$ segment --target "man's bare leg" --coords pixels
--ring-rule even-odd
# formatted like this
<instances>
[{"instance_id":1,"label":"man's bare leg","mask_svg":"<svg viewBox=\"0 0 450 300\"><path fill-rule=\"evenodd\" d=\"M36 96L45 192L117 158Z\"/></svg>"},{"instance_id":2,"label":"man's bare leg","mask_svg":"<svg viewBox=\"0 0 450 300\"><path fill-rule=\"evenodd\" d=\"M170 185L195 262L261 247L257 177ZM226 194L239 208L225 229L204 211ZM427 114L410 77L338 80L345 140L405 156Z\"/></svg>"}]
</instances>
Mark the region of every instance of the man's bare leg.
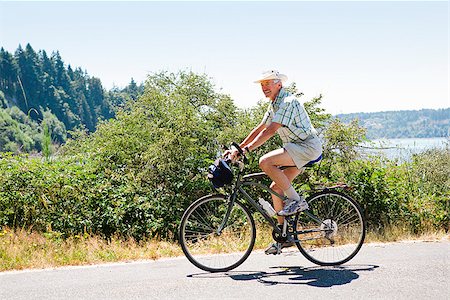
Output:
<instances>
[{"instance_id":1,"label":"man's bare leg","mask_svg":"<svg viewBox=\"0 0 450 300\"><path fill-rule=\"evenodd\" d=\"M263 156L260 160L260 167L273 181L271 188L275 191L281 195L283 195L288 189L292 188L291 183L295 177L299 175L303 171L296 168L294 162L288 153L285 149L281 148L270 152ZM278 212L283 209L284 205L283 201L279 198L274 195L272 195L274 205L274 209ZM292 168L288 168L284 170L280 170L277 166L295 166ZM283 225L284 217L278 216L278 223Z\"/></svg>"}]
</instances>

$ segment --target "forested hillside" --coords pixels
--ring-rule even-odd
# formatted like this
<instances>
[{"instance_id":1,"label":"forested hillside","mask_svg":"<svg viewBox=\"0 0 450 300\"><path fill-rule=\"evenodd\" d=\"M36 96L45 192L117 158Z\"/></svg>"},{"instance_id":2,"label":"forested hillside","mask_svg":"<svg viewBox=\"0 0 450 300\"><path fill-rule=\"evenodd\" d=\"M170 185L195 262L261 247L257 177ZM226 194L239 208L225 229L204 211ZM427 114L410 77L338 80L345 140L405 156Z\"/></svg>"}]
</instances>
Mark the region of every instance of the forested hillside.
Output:
<instances>
[{"instance_id":1,"label":"forested hillside","mask_svg":"<svg viewBox=\"0 0 450 300\"><path fill-rule=\"evenodd\" d=\"M444 109L428 109L416 110L394 111L367 113L340 114L336 116L344 122L347 123L354 119L358 119L360 126L367 128L366 137L370 139L385 138L414 138L437 137L446 137L449 135L450 121L450 108Z\"/></svg>"},{"instance_id":2,"label":"forested hillside","mask_svg":"<svg viewBox=\"0 0 450 300\"><path fill-rule=\"evenodd\" d=\"M13 55L3 48L0 49L0 151L27 152L34 150L39 151L41 146L43 123L54 124L50 127L52 142L61 143L65 141L66 131L79 127L83 127L90 131L94 131L99 120L113 117L117 107L121 106L131 98L136 98L143 88L132 80L128 87L122 90L115 88L106 92L99 78L89 76L87 72L78 67L74 69L69 65L65 64L59 52L54 52L49 56L45 50L35 51L29 43L24 50L20 45Z\"/></svg>"},{"instance_id":3,"label":"forested hillside","mask_svg":"<svg viewBox=\"0 0 450 300\"><path fill-rule=\"evenodd\" d=\"M118 107L122 107L129 99L136 99L143 93L143 85L137 85L132 78L129 85L123 89L115 88L108 91L104 89L99 78L93 77L79 67L73 69L70 65L66 65L58 51L54 52L49 56L45 50L35 51L29 43L23 49L20 45L13 55L4 49L0 48L0 151L24 152L42 151L45 127L53 144L64 144L67 138L68 131L77 128L83 128L91 132L95 130L99 120L108 119L114 117ZM358 119L360 125L367 129L367 138L371 139L382 138L400 138L443 137L448 136L450 124L450 108L437 110L427 109L416 111L394 111L386 112L341 114L336 116L347 124L354 119Z\"/></svg>"}]
</instances>

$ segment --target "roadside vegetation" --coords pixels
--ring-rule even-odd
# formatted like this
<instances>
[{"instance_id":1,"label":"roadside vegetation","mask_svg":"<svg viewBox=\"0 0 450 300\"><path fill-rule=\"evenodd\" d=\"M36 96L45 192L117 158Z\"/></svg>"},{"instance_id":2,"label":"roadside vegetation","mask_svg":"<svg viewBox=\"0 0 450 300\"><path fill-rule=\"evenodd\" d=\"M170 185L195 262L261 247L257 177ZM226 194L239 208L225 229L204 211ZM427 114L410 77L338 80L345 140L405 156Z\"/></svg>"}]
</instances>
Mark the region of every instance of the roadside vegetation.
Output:
<instances>
[{"instance_id":1,"label":"roadside vegetation","mask_svg":"<svg viewBox=\"0 0 450 300\"><path fill-rule=\"evenodd\" d=\"M231 141L240 141L261 119L268 103L260 103L252 109L239 110L229 96L216 92L210 80L206 76L188 72L170 73L163 72L148 77L143 95L117 112L115 119L100 122L95 132L89 134L83 130L71 132L72 137L56 154L37 157L0 153L0 270L66 265L137 259L149 259L179 255L181 251L176 243L177 228L184 209L198 197L214 192L205 175L207 166L217 157L222 145L229 145ZM365 139L365 130L355 121L345 124L327 114L320 108L321 96L306 101L305 105L314 124L326 141L323 161L297 180L297 187L309 189L319 185L332 185L337 182L346 182L351 188L350 193L362 206L368 222L369 241L391 241L414 237L446 237L449 227L450 148L434 149L414 156L408 161L391 161L379 156L363 157L356 146ZM248 172L258 171L258 156L278 146L279 140L274 138L249 157ZM270 240L270 234L261 229L258 233L258 248L265 247ZM289 89L301 96L292 84Z\"/></svg>"},{"instance_id":2,"label":"roadside vegetation","mask_svg":"<svg viewBox=\"0 0 450 300\"><path fill-rule=\"evenodd\" d=\"M180 246L174 241L163 241L155 239L142 240L138 242L131 238L125 239L117 237L113 237L107 240L101 236L77 235L65 239L51 233L40 233L23 229L12 230L5 228L0 233L0 271L29 269L52 268L65 266L86 265L117 262L126 262L140 260L151 260L174 257L183 256ZM404 228L394 226L386 229L381 232L371 230L367 235L365 243L379 243L394 242L406 240L413 241L428 241L426 242L449 240L449 236L443 231L422 232L421 234L416 234ZM271 231L266 227L259 226L257 230L257 238L253 249L262 251L268 244L272 242ZM293 252L296 249L294 245Z\"/></svg>"}]
</instances>

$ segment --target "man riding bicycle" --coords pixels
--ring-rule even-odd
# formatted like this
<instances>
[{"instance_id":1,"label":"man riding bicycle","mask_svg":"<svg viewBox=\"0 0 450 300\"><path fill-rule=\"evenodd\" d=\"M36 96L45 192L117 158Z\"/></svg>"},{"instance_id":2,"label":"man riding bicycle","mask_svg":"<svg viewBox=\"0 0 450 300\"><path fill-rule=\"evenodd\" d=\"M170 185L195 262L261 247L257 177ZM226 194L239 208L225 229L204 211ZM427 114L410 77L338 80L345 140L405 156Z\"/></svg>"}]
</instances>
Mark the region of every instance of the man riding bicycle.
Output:
<instances>
[{"instance_id":1,"label":"man riding bicycle","mask_svg":"<svg viewBox=\"0 0 450 300\"><path fill-rule=\"evenodd\" d=\"M302 104L296 97L283 88L283 82L287 81L287 76L274 70L263 72L263 75L254 83L260 83L263 93L271 101L261 123L252 130L244 140L240 143L240 147L246 152L251 152L266 142L277 132L280 136L283 143L283 147L263 155L260 159L259 166L273 181L270 187L276 192L287 197L286 203L281 199L272 194L274 208L278 215L278 226L282 227L284 216L292 215L300 211L308 209L308 205L304 198L295 191L291 183L297 175L303 172L307 163L320 159L322 152L322 144ZM293 246L292 242L288 241L284 243L273 243L265 250L265 254L278 254L282 248ZM227 151L224 155L230 155L233 160L240 154L237 149ZM295 168L279 169L278 166L295 166Z\"/></svg>"}]
</instances>

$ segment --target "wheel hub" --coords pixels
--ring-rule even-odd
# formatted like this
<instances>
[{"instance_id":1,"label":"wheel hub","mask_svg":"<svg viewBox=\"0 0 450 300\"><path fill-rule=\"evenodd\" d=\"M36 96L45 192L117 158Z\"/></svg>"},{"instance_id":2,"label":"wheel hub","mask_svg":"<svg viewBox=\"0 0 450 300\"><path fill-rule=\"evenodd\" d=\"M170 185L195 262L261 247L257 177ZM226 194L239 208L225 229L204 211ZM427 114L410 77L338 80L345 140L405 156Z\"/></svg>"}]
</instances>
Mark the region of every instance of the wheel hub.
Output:
<instances>
[{"instance_id":1,"label":"wheel hub","mask_svg":"<svg viewBox=\"0 0 450 300\"><path fill-rule=\"evenodd\" d=\"M336 221L329 219L327 219L323 221L320 227L320 230L324 232L325 237L331 241L333 241L335 236L336 236L338 228Z\"/></svg>"}]
</instances>

